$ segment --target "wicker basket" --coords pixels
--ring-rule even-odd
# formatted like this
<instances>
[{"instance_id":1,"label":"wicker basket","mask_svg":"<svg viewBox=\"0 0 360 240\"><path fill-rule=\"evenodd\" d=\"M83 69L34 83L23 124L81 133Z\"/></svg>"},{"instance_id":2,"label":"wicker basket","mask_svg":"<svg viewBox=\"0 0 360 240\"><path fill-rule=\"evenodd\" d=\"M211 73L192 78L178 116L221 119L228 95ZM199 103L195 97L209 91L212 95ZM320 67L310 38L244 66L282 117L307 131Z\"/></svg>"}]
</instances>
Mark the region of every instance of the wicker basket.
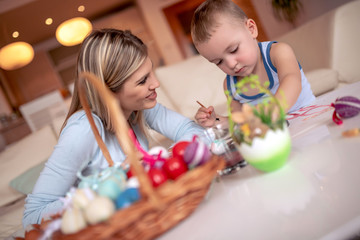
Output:
<instances>
[{"instance_id":1,"label":"wicker basket","mask_svg":"<svg viewBox=\"0 0 360 240\"><path fill-rule=\"evenodd\" d=\"M151 183L139 160L133 143L129 137L127 123L119 107L118 102L110 91L98 81L94 75L88 73L84 73L80 76L79 87L79 94L82 105L86 113L97 141L105 157L111 166L113 162L107 149L99 134L92 117L84 92L85 79L96 88L105 104L109 107L112 120L115 124L115 132L118 140L124 152L128 157L129 162L132 168L133 174L137 176L140 184L141 199L127 208L119 210L107 221L95 225L91 225L75 234L64 235L59 231L55 232L51 238L56 239L133 239L152 239L160 235L171 228L190 215L204 198L218 170L223 169L225 162L221 157L214 156L206 163L192 170L181 176L175 181L168 181L156 189L152 187Z\"/></svg>"}]
</instances>

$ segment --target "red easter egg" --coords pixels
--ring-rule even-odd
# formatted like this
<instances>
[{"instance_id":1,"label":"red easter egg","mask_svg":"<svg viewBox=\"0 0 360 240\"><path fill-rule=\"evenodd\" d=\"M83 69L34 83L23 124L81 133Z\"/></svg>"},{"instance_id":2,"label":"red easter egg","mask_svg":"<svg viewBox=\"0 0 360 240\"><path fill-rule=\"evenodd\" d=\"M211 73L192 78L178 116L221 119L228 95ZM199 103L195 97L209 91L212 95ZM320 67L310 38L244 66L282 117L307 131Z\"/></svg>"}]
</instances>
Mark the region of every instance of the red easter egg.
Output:
<instances>
[{"instance_id":1,"label":"red easter egg","mask_svg":"<svg viewBox=\"0 0 360 240\"><path fill-rule=\"evenodd\" d=\"M127 177L127 179L130 179L133 175L131 170L130 167L126 173Z\"/></svg>"},{"instance_id":2,"label":"red easter egg","mask_svg":"<svg viewBox=\"0 0 360 240\"><path fill-rule=\"evenodd\" d=\"M174 180L176 179L183 174L187 172L188 168L185 162L181 159L177 157L172 157L168 159L164 162L163 169L166 173L169 178Z\"/></svg>"},{"instance_id":3,"label":"red easter egg","mask_svg":"<svg viewBox=\"0 0 360 240\"><path fill-rule=\"evenodd\" d=\"M176 143L173 148L172 151L173 156L178 158L183 159L183 156L186 148L189 144L191 142L187 141L181 141L177 143Z\"/></svg>"},{"instance_id":4,"label":"red easter egg","mask_svg":"<svg viewBox=\"0 0 360 240\"><path fill-rule=\"evenodd\" d=\"M148 171L148 175L152 182L152 184L154 187L158 187L159 186L165 182L166 182L168 178L166 174L162 169L156 168L152 168Z\"/></svg>"}]
</instances>

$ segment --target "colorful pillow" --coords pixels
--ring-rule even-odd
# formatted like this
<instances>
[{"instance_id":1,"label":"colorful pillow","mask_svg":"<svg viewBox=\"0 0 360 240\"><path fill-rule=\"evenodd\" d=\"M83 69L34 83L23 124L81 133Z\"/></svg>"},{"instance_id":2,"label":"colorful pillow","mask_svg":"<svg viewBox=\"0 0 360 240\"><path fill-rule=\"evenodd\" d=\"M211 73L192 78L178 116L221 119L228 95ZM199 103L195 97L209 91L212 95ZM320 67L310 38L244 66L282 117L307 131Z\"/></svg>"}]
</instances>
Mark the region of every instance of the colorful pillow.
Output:
<instances>
[{"instance_id":1,"label":"colorful pillow","mask_svg":"<svg viewBox=\"0 0 360 240\"><path fill-rule=\"evenodd\" d=\"M38 164L24 172L14 179L10 181L9 185L14 189L26 195L32 192L34 186L40 174L43 169L46 162L47 161L45 161Z\"/></svg>"}]
</instances>

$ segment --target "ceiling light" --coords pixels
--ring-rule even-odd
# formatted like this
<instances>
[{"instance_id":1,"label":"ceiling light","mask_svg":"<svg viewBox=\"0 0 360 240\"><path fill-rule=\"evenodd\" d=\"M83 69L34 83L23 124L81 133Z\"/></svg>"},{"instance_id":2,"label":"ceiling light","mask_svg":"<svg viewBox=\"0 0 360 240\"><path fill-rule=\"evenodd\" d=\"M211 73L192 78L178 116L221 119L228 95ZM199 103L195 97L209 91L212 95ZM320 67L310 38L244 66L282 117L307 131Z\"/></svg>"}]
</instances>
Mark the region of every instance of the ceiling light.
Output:
<instances>
[{"instance_id":1,"label":"ceiling light","mask_svg":"<svg viewBox=\"0 0 360 240\"><path fill-rule=\"evenodd\" d=\"M87 35L91 32L92 28L92 24L91 23L88 19L80 17L76 17L78 18L73 18L65 21L59 25L56 31L56 38L59 42L60 43L65 46L73 46L81 43Z\"/></svg>"},{"instance_id":2,"label":"ceiling light","mask_svg":"<svg viewBox=\"0 0 360 240\"><path fill-rule=\"evenodd\" d=\"M18 31L14 31L12 35L13 38L15 38L19 37L19 32Z\"/></svg>"},{"instance_id":3,"label":"ceiling light","mask_svg":"<svg viewBox=\"0 0 360 240\"><path fill-rule=\"evenodd\" d=\"M15 42L10 44L9 44L0 49L0 67L4 69L5 70L14 70L22 67L28 64L33 60L34 56L34 52L33 47L29 44L25 42Z\"/></svg>"},{"instance_id":4,"label":"ceiling light","mask_svg":"<svg viewBox=\"0 0 360 240\"><path fill-rule=\"evenodd\" d=\"M80 5L78 8L78 12L84 12L85 10L85 6L84 5Z\"/></svg>"},{"instance_id":5,"label":"ceiling light","mask_svg":"<svg viewBox=\"0 0 360 240\"><path fill-rule=\"evenodd\" d=\"M53 19L51 18L47 18L45 21L46 26L47 25L51 25L53 23Z\"/></svg>"}]
</instances>

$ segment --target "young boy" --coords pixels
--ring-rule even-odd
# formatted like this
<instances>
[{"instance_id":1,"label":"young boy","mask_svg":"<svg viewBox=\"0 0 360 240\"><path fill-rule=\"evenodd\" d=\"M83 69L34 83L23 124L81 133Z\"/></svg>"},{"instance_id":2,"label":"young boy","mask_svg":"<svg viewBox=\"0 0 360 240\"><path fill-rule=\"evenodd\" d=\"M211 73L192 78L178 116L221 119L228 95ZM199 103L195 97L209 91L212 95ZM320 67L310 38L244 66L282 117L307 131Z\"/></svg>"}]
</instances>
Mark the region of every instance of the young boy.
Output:
<instances>
[{"instance_id":1,"label":"young boy","mask_svg":"<svg viewBox=\"0 0 360 240\"><path fill-rule=\"evenodd\" d=\"M253 74L258 76L261 84L268 82L269 89L283 105L285 111L290 112L295 111L311 103L315 98L311 90L310 86L296 57L291 47L285 43L269 42L257 42L258 30L255 21L247 17L245 13L234 3L230 0L207 0L198 7L194 14L191 25L191 32L194 44L199 53L209 61L217 65L227 75L223 83L224 90L229 90L232 97L231 107L233 111L240 111L242 103L249 103L255 105L263 100L266 96L255 89L247 88L250 90L245 94L236 94L235 83L244 77ZM224 121L228 118L214 115L214 108L211 106L207 108L201 107L196 113L195 118L199 124L205 127L210 127L214 125L216 120Z\"/></svg>"}]
</instances>

